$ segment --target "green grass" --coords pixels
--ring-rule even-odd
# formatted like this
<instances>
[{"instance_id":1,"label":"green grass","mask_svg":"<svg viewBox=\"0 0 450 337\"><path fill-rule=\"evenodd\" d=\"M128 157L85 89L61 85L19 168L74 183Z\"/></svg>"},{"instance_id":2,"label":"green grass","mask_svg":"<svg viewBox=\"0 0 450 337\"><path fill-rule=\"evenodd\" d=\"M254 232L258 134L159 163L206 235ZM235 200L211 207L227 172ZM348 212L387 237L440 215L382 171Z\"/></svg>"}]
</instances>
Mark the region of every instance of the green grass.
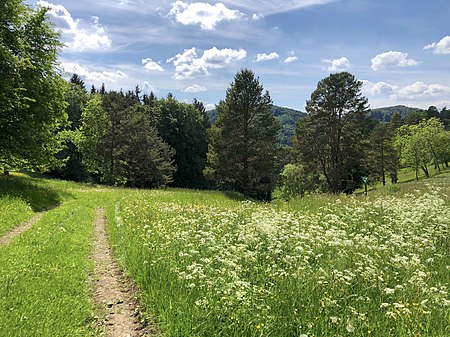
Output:
<instances>
[{"instance_id":1,"label":"green grass","mask_svg":"<svg viewBox=\"0 0 450 337\"><path fill-rule=\"evenodd\" d=\"M365 196L340 196L314 195L288 202L278 201L268 204L243 201L238 194L170 189L151 190L114 189L18 175L0 178L0 231L6 231L39 211L50 209L33 227L0 249L0 336L95 336L100 333L91 328L94 312L89 281L93 266L89 258L92 246L94 208L101 207L106 209L112 245L121 265L138 284L145 309L154 318L165 337L182 336L414 336L441 337L450 335L450 272L450 174L446 173L430 179L378 188Z\"/></svg>"},{"instance_id":2,"label":"green grass","mask_svg":"<svg viewBox=\"0 0 450 337\"><path fill-rule=\"evenodd\" d=\"M450 301L448 294L450 281L449 265L450 215L449 208L450 178L449 174L417 183L401 184L398 191L386 189L371 197L313 196L288 203L263 204L223 199L223 195L213 193L203 196L201 192L143 191L129 195L116 204L116 213L110 212L111 231L117 254L141 288L147 306L158 318L166 336L445 336L449 335Z\"/></svg>"},{"instance_id":3,"label":"green grass","mask_svg":"<svg viewBox=\"0 0 450 337\"><path fill-rule=\"evenodd\" d=\"M92 248L93 230L93 208L108 204L108 200L116 197L115 191L67 182L27 177L23 175L8 177L1 177L0 182L4 193L2 199L12 212L0 214L1 223L10 227L30 217L34 211L39 211L51 208L32 228L16 238L8 245L0 247L0 336L22 337L35 336L87 336L97 334L90 326L94 315L89 282L89 276L94 268L89 256ZM29 212L21 214L24 209ZM21 209L17 208L13 205L19 205Z\"/></svg>"}]
</instances>

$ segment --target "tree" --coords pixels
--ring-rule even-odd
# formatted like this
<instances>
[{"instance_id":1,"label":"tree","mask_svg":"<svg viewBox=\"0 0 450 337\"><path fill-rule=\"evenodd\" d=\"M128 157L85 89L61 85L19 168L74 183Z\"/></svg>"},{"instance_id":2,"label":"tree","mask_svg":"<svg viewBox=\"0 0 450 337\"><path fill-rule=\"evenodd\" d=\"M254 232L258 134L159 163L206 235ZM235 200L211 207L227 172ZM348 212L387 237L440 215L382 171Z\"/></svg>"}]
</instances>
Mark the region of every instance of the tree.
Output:
<instances>
[{"instance_id":1,"label":"tree","mask_svg":"<svg viewBox=\"0 0 450 337\"><path fill-rule=\"evenodd\" d=\"M165 186L173 181L173 175L176 170L174 162L175 151L160 137L156 128L151 122L149 111L149 107L139 104L135 104L126 110L125 118L121 120L120 126L122 134L126 134L117 145L118 147L118 158L122 173L126 181L127 185L134 187L156 187Z\"/></svg>"},{"instance_id":2,"label":"tree","mask_svg":"<svg viewBox=\"0 0 450 337\"><path fill-rule=\"evenodd\" d=\"M50 173L64 179L79 181L84 181L87 177L87 173L83 168L81 155L76 146L73 139L75 130L78 130L81 124L81 114L88 99L88 95L86 90L84 81L76 74L73 74L69 82L66 98L67 105L66 110L69 122L64 129L65 139L65 148L56 155L56 157L62 159L65 164Z\"/></svg>"},{"instance_id":3,"label":"tree","mask_svg":"<svg viewBox=\"0 0 450 337\"><path fill-rule=\"evenodd\" d=\"M397 180L397 174L399 167L399 162L397 153L394 146L395 124L391 123L378 123L368 137L368 150L366 154L366 161L370 174L372 180L381 180L384 186L386 183L386 174L389 173L391 177L391 181L396 184Z\"/></svg>"},{"instance_id":4,"label":"tree","mask_svg":"<svg viewBox=\"0 0 450 337\"><path fill-rule=\"evenodd\" d=\"M108 175L111 171L110 166L110 160L108 160L108 156L109 152L106 146L106 137L110 126L108 113L106 111L103 107L101 95L93 94L88 101L82 113L80 129L76 134L77 135L75 143L82 154L82 162L84 166L89 172L98 176L104 181L108 180Z\"/></svg>"},{"instance_id":5,"label":"tree","mask_svg":"<svg viewBox=\"0 0 450 337\"><path fill-rule=\"evenodd\" d=\"M280 127L270 110L272 101L268 92L263 93L263 87L252 71L245 69L236 74L233 82L226 92L226 98L217 105L217 120L211 128L209 133L211 142L208 151L208 166L205 172L209 178L218 183L223 183L247 196L262 199L270 199L274 181L274 171L277 147L275 141Z\"/></svg>"},{"instance_id":6,"label":"tree","mask_svg":"<svg viewBox=\"0 0 450 337\"><path fill-rule=\"evenodd\" d=\"M158 131L163 140L168 144L176 151L175 158L175 166L178 168L174 175L172 185L177 187L198 188L202 188L206 187L206 182L204 178L203 173L206 163L206 155L208 147L208 141L207 128L209 125L209 119L205 112L199 109L198 105L188 104L178 102L170 93L166 99L153 100L153 105L152 112L156 121Z\"/></svg>"},{"instance_id":7,"label":"tree","mask_svg":"<svg viewBox=\"0 0 450 337\"><path fill-rule=\"evenodd\" d=\"M55 159L54 154L61 150L62 144L58 131L62 129L67 119L65 111L65 98L66 84L56 71L57 56L60 49L59 35L48 21L45 9L32 9L24 4L19 0L3 0L0 5L0 72L1 76L0 87L0 168L9 169L13 168L28 167L47 169L60 163Z\"/></svg>"},{"instance_id":8,"label":"tree","mask_svg":"<svg viewBox=\"0 0 450 337\"><path fill-rule=\"evenodd\" d=\"M400 158L401 162L404 166L414 168L417 180L419 178L418 173L420 168L428 179L429 173L428 165L433 162L436 168L440 171L440 165L448 160L449 157L448 134L445 130L443 125L437 118L432 118L428 120L422 120L418 125L405 125L399 128L396 135L395 142L397 150L400 154Z\"/></svg>"},{"instance_id":9,"label":"tree","mask_svg":"<svg viewBox=\"0 0 450 337\"><path fill-rule=\"evenodd\" d=\"M137 102L129 106L123 105L127 97L117 92L106 92L102 95L93 95L87 103L82 115L82 121L77 143L83 156L83 163L90 172L99 176L100 180L109 184L145 187L155 187L164 186L171 182L175 167L173 163L174 150L167 144L160 137L154 124L151 119L150 108Z\"/></svg>"},{"instance_id":10,"label":"tree","mask_svg":"<svg viewBox=\"0 0 450 337\"><path fill-rule=\"evenodd\" d=\"M364 117L368 108L367 99L361 95L362 82L357 80L349 72L341 72L329 76L318 83L317 88L311 95L311 99L307 101L306 108L309 116L299 120L296 129L295 149L297 160L306 167L309 172L323 174L327 183L329 192L336 193L354 189L359 182L362 174L363 142Z\"/></svg>"}]
</instances>

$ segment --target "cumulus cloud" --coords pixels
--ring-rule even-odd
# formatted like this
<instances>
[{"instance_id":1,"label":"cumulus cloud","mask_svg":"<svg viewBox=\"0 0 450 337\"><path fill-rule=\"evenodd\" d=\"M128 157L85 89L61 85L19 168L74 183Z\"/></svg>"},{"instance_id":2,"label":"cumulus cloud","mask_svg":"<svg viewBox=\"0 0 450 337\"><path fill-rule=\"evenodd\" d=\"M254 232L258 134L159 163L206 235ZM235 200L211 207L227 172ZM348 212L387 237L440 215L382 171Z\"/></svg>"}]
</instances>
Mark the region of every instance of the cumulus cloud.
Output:
<instances>
[{"instance_id":1,"label":"cumulus cloud","mask_svg":"<svg viewBox=\"0 0 450 337\"><path fill-rule=\"evenodd\" d=\"M265 53L259 54L258 53L255 62L269 61L271 60L278 59L279 57L279 56L276 52L272 52L268 54Z\"/></svg>"},{"instance_id":2,"label":"cumulus cloud","mask_svg":"<svg viewBox=\"0 0 450 337\"><path fill-rule=\"evenodd\" d=\"M450 87L445 85L437 84L427 84L418 80L414 84L401 88L395 92L395 94L391 95L391 98L395 100L405 99L408 100L431 99L447 96L450 94Z\"/></svg>"},{"instance_id":3,"label":"cumulus cloud","mask_svg":"<svg viewBox=\"0 0 450 337\"><path fill-rule=\"evenodd\" d=\"M290 56L289 56L282 62L286 63L290 63L295 61L299 59L296 56L292 55Z\"/></svg>"},{"instance_id":4,"label":"cumulus cloud","mask_svg":"<svg viewBox=\"0 0 450 337\"><path fill-rule=\"evenodd\" d=\"M143 64L145 69L152 72L159 71L159 72L163 72L165 70L156 62L155 62L150 58L145 58L147 59L142 59L142 64Z\"/></svg>"},{"instance_id":5,"label":"cumulus cloud","mask_svg":"<svg viewBox=\"0 0 450 337\"><path fill-rule=\"evenodd\" d=\"M95 16L92 17L92 21L88 29L80 27L81 20L75 20L64 6L55 4L40 0L36 3L40 7L48 8L48 13L53 19L56 25L61 30L62 34L70 39L64 44L68 49L76 52L102 50L110 48L112 43L111 39L106 35L104 27L100 23L99 17Z\"/></svg>"},{"instance_id":6,"label":"cumulus cloud","mask_svg":"<svg viewBox=\"0 0 450 337\"><path fill-rule=\"evenodd\" d=\"M394 91L398 89L398 87L385 82L381 82L373 83L369 81L365 80L361 81L363 82L362 90L364 94L373 96L380 95L389 95L393 93Z\"/></svg>"},{"instance_id":7,"label":"cumulus cloud","mask_svg":"<svg viewBox=\"0 0 450 337\"><path fill-rule=\"evenodd\" d=\"M216 24L222 21L227 21L236 20L244 16L244 14L237 10L232 10L228 8L222 3L218 3L214 5L208 4L210 3L197 2L189 4L179 0L172 4L172 7L169 13L169 16L173 16L179 22L185 25L192 25L199 24L202 29L211 30L215 28Z\"/></svg>"},{"instance_id":8,"label":"cumulus cloud","mask_svg":"<svg viewBox=\"0 0 450 337\"><path fill-rule=\"evenodd\" d=\"M207 89L203 86L199 86L201 85L194 84L184 89L183 91L187 93L195 93L207 91Z\"/></svg>"},{"instance_id":9,"label":"cumulus cloud","mask_svg":"<svg viewBox=\"0 0 450 337\"><path fill-rule=\"evenodd\" d=\"M405 67L417 65L418 63L413 59L408 58L408 53L404 53L397 51L391 51L383 53L377 55L371 59L372 64L371 66L372 70L376 71L384 69L388 67L394 66L401 67Z\"/></svg>"},{"instance_id":10,"label":"cumulus cloud","mask_svg":"<svg viewBox=\"0 0 450 337\"><path fill-rule=\"evenodd\" d=\"M77 63L67 62L65 63L61 63L60 67L62 71L68 74L75 74L75 73L89 81L104 82L114 82L119 79L128 77L128 75L121 70L111 71L113 70L95 71L89 71L86 67Z\"/></svg>"},{"instance_id":11,"label":"cumulus cloud","mask_svg":"<svg viewBox=\"0 0 450 337\"><path fill-rule=\"evenodd\" d=\"M348 70L351 66L349 60L345 57L341 57L341 58L330 60L331 59L326 59L322 60L323 65L324 63L323 69L327 71L335 72L344 71Z\"/></svg>"},{"instance_id":12,"label":"cumulus cloud","mask_svg":"<svg viewBox=\"0 0 450 337\"><path fill-rule=\"evenodd\" d=\"M204 51L201 57L198 57L196 48L194 46L193 48L184 50L184 52L176 55L176 56L167 60L168 63L172 63L175 67L175 73L173 78L178 79L190 78L203 75L207 75L209 69L217 69L222 68L236 61L242 60L246 57L247 53L245 50L241 49L237 50L225 48L223 49L219 49L215 47Z\"/></svg>"},{"instance_id":13,"label":"cumulus cloud","mask_svg":"<svg viewBox=\"0 0 450 337\"><path fill-rule=\"evenodd\" d=\"M433 49L433 53L438 54L450 54L450 36L445 36L438 42L434 42L425 46L424 49Z\"/></svg>"}]
</instances>

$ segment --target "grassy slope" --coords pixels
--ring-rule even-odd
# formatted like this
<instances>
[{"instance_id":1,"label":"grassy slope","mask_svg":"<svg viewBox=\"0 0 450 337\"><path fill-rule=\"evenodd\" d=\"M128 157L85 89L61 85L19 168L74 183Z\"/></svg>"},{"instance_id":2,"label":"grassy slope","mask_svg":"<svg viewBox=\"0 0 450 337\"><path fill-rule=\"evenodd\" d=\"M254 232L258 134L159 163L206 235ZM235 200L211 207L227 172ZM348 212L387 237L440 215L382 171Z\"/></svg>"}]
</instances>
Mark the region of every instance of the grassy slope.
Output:
<instances>
[{"instance_id":1,"label":"grassy slope","mask_svg":"<svg viewBox=\"0 0 450 337\"><path fill-rule=\"evenodd\" d=\"M450 174L433 179L378 190L368 197L318 196L270 205L240 202L212 193L206 196L200 192L181 192L143 191L129 196L116 205L116 213L110 213L112 238L118 254L143 291L146 304L159 318L167 336L288 336L292 335L325 336L343 335L366 336L444 336L449 334L448 322L450 317L448 291L450 280L448 269L450 218L448 211L450 188Z\"/></svg>"},{"instance_id":2,"label":"grassy slope","mask_svg":"<svg viewBox=\"0 0 450 337\"><path fill-rule=\"evenodd\" d=\"M118 192L67 182L32 178L21 175L1 178L3 209L9 212L0 214L1 229L6 229L31 217L34 211L39 211L51 208L32 228L13 240L9 245L0 247L0 336L22 337L29 336L87 336L95 333L90 327L93 317L93 312L88 281L93 266L88 257L91 250L93 211L94 207L108 206L108 202L116 198Z\"/></svg>"},{"instance_id":3,"label":"grassy slope","mask_svg":"<svg viewBox=\"0 0 450 337\"><path fill-rule=\"evenodd\" d=\"M308 336L345 335L355 328L352 335L397 336L443 336L447 334L450 314L440 287L449 284L449 232L447 219L437 217L446 215L439 200L450 206L450 174L445 174L435 178L373 191L368 197L318 196L267 205L242 202L237 195L181 190L147 191L109 189L66 182L38 179L22 176L0 177L0 228L6 229L31 217L34 212L53 207L34 227L5 247L0 247L0 336L86 336L96 334L90 327L93 318L88 279L93 265L88 258L91 249L93 208L106 207L114 247L118 257L138 283L147 309L156 315L167 336L280 336L308 334ZM379 268L377 285L352 269L355 263ZM380 246L379 257L366 250L369 229L378 235L379 227L386 231L373 248ZM420 264L405 268L382 259L405 255L411 265L417 252ZM380 200L393 205L387 219L380 212ZM429 184L438 191L436 196L421 197ZM310 256L308 263L292 264L295 256ZM353 301L353 294L372 299L370 303ZM404 214L393 206L403 204L409 213ZM413 313L409 316L400 312L404 304ZM427 277L418 281L416 271L423 271ZM387 294L399 284L407 289ZM294 277L280 277L287 269ZM385 312L396 315L395 319L386 319ZM393 241L400 234L406 243ZM406 222L408 218L417 219L417 224ZM408 281L414 277L413 287L409 288ZM329 223L330 219L341 219L335 224ZM345 277L351 277L350 285L345 283ZM358 212L359 208L367 210L367 214ZM385 302L392 307L380 308ZM302 253L292 247L303 247ZM347 275L346 269L358 276Z\"/></svg>"}]
</instances>

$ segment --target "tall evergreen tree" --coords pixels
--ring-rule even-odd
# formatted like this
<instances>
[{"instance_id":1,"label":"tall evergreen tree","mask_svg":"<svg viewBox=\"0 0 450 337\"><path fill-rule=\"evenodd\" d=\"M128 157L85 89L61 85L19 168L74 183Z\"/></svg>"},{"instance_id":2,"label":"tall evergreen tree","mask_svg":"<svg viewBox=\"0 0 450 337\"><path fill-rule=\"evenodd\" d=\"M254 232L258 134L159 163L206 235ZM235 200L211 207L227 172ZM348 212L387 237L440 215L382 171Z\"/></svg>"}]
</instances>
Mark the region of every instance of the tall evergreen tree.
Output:
<instances>
[{"instance_id":1,"label":"tall evergreen tree","mask_svg":"<svg viewBox=\"0 0 450 337\"><path fill-rule=\"evenodd\" d=\"M327 182L328 188L331 193L336 193L356 188L355 184L359 183L362 172L362 163L363 155L362 138L364 126L364 118L368 105L367 99L361 95L362 82L357 80L348 71L332 74L318 83L317 88L311 95L311 99L307 101L306 110L310 115L298 121L296 132L296 153L300 163L308 167L308 171L322 174Z\"/></svg>"},{"instance_id":2,"label":"tall evergreen tree","mask_svg":"<svg viewBox=\"0 0 450 337\"><path fill-rule=\"evenodd\" d=\"M276 151L276 137L280 127L270 109L272 101L268 92L263 93L263 87L252 71L245 69L237 73L232 84L227 90L225 100L221 101L217 107L217 120L210 130L210 143L208 153L208 166L205 172L207 176L217 183L223 183L247 196L263 199L270 199L273 187Z\"/></svg>"}]
</instances>

